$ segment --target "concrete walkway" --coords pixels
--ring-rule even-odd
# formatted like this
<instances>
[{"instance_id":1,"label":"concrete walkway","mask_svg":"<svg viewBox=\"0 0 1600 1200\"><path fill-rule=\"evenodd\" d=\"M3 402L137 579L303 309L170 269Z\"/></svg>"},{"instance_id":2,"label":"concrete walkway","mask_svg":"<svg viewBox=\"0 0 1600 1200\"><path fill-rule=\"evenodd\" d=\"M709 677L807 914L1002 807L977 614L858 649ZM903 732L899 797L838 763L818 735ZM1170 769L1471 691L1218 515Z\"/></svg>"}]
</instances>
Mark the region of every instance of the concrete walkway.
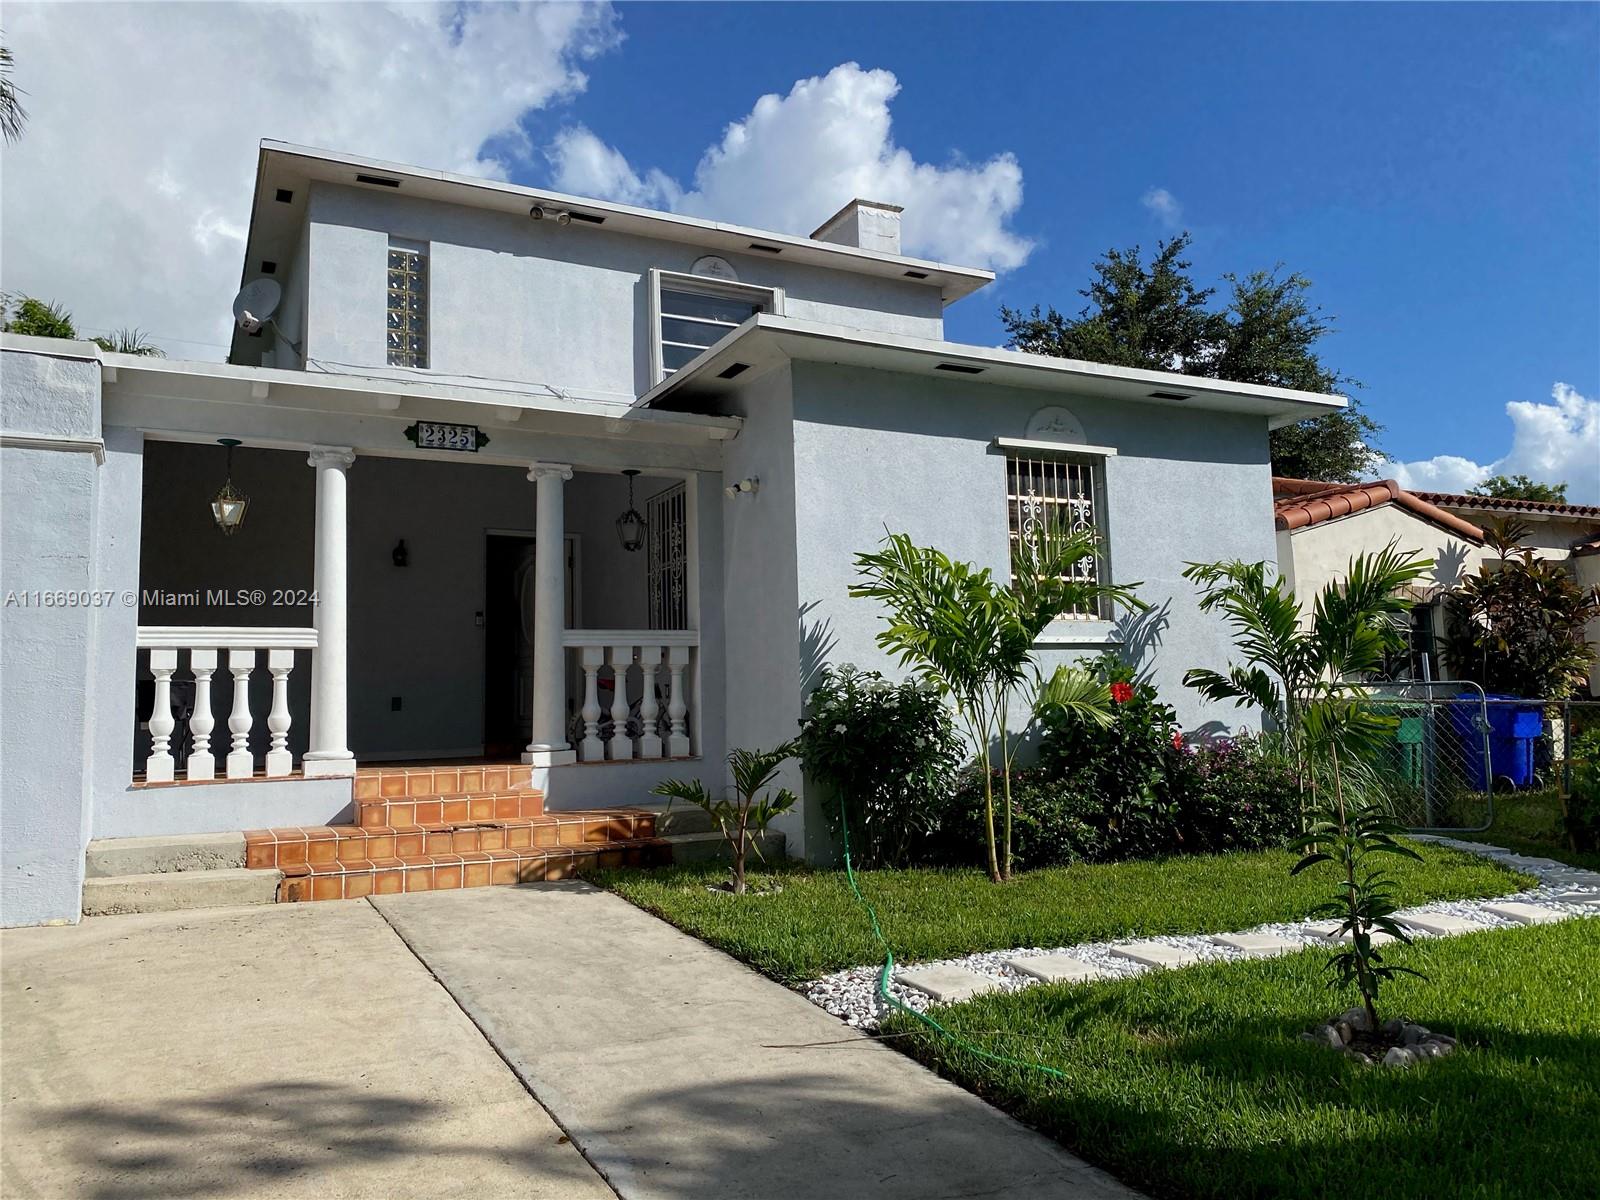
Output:
<instances>
[{"instance_id":1,"label":"concrete walkway","mask_svg":"<svg viewBox=\"0 0 1600 1200\"><path fill-rule=\"evenodd\" d=\"M2 934L4 1041L0 1049L0 1196L23 1198L269 1197L273 1199L492 1197L777 1200L787 1197L1124 1199L1135 1194L976 1098L879 1043L864 1039L797 995L612 896L578 883L409 895L354 901L97 918L71 928L9 930Z\"/></svg>"},{"instance_id":2,"label":"concrete walkway","mask_svg":"<svg viewBox=\"0 0 1600 1200\"><path fill-rule=\"evenodd\" d=\"M559 884L381 897L373 901L619 1192L626 1199L765 1200L866 1196L920 1200L975 1197L1033 1199L1130 1197L1135 1194L985 1103L880 1043L862 1038L799 996L611 895L586 886Z\"/></svg>"},{"instance_id":3,"label":"concrete walkway","mask_svg":"<svg viewBox=\"0 0 1600 1200\"><path fill-rule=\"evenodd\" d=\"M0 1194L8 1199L260 1197L284 1200L336 1198L538 1197L604 1200L613 1194L375 910L356 901L97 918L76 927L9 930L3 936L3 1044L0 1048ZM456 934L470 944L470 925Z\"/></svg>"}]
</instances>

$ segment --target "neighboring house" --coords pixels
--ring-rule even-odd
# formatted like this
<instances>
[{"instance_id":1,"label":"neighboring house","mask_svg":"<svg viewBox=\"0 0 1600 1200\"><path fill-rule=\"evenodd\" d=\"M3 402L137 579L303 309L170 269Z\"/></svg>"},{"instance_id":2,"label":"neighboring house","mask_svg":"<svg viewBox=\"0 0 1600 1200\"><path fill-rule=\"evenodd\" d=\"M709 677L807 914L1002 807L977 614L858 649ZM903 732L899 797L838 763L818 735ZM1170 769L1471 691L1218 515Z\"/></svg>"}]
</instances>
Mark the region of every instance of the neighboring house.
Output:
<instances>
[{"instance_id":1,"label":"neighboring house","mask_svg":"<svg viewBox=\"0 0 1600 1200\"><path fill-rule=\"evenodd\" d=\"M1147 670L1190 727L1237 725L1250 714L1205 706L1179 682L1187 667L1224 664L1229 641L1180 572L1193 559L1270 558L1268 429L1344 406L1342 398L1057 359L943 341L943 309L992 281L989 272L902 256L895 207L854 200L809 237L795 237L269 142L262 146L229 363L124 357L81 343L6 337L4 349L4 919L14 925L78 916L89 840L267 829L247 842L246 864L284 868L286 898L518 878L516 861L432 854L436 845L510 846L529 784L556 814L638 803L662 776L723 778L728 748L772 746L796 735L810 677L825 662L887 666L873 639L883 622L876 604L847 598L856 556L892 529L1004 573L1015 532L1052 507L1102 534L1101 577L1135 585L1152 610L1136 619L1076 613L1043 639L1045 665L1117 647ZM561 827L587 847L630 846L654 827L628 816ZM782 826L790 855L831 852L814 794Z\"/></svg>"},{"instance_id":2,"label":"neighboring house","mask_svg":"<svg viewBox=\"0 0 1600 1200\"><path fill-rule=\"evenodd\" d=\"M1600 585L1600 507L1408 491L1392 480L1350 485L1275 477L1273 483L1278 565L1304 605L1331 580L1341 577L1353 555L1379 549L1391 542L1435 560L1432 572L1414 586L1410 663L1403 665L1413 678L1423 678L1424 667L1436 679L1451 677L1440 641L1445 630L1441 594L1495 559L1484 543L1484 525L1512 520L1524 529L1520 544L1532 548L1538 556L1564 562L1582 586ZM1600 664L1590 670L1590 694L1600 696ZM1588 625L1587 640L1600 647L1600 620Z\"/></svg>"}]
</instances>

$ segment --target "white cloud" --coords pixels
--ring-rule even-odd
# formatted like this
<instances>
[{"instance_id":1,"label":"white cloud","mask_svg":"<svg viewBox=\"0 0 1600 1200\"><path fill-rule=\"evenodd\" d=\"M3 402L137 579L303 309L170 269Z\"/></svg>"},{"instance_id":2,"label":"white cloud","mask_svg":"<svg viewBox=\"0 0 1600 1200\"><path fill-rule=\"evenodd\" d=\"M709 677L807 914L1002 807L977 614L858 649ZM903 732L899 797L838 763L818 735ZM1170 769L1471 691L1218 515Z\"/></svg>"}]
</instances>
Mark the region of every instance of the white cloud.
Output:
<instances>
[{"instance_id":1,"label":"white cloud","mask_svg":"<svg viewBox=\"0 0 1600 1200\"><path fill-rule=\"evenodd\" d=\"M956 158L942 166L918 161L892 138L890 103L900 88L893 73L846 63L821 76L797 81L787 95L760 96L749 114L726 127L721 140L707 149L696 168L692 186L685 187L657 168L640 170L590 130L579 126L563 131L549 148L557 188L804 236L850 199L859 197L904 205L902 244L908 254L1002 270L1017 268L1027 259L1033 244L1007 227L1022 202L1022 170L1014 156L1006 152L977 165Z\"/></svg>"},{"instance_id":2,"label":"white cloud","mask_svg":"<svg viewBox=\"0 0 1600 1200\"><path fill-rule=\"evenodd\" d=\"M1567 482L1569 502L1600 505L1600 400L1584 397L1567 384L1557 382L1552 389L1552 403L1512 401L1505 406L1513 426L1512 443L1506 455L1484 465L1459 456L1442 455L1422 461L1384 463L1380 474L1394 477L1403 486L1427 491L1462 492L1493 475L1526 475L1539 482Z\"/></svg>"},{"instance_id":3,"label":"white cloud","mask_svg":"<svg viewBox=\"0 0 1600 1200\"><path fill-rule=\"evenodd\" d=\"M60 301L87 331L138 324L175 357L214 358L226 353L231 295L237 287L259 138L269 137L478 175L505 177L509 158L531 152L518 122L526 112L572 96L587 84L580 64L619 43L614 15L605 5L547 4L59 4L6 3L5 33L30 117L21 141L3 149L3 288ZM485 154L490 139L509 150Z\"/></svg>"},{"instance_id":4,"label":"white cloud","mask_svg":"<svg viewBox=\"0 0 1600 1200\"><path fill-rule=\"evenodd\" d=\"M1183 213L1181 204L1171 192L1164 188L1151 187L1141 198L1141 203L1146 210L1153 215L1162 226L1169 230L1176 230L1182 225Z\"/></svg>"}]
</instances>

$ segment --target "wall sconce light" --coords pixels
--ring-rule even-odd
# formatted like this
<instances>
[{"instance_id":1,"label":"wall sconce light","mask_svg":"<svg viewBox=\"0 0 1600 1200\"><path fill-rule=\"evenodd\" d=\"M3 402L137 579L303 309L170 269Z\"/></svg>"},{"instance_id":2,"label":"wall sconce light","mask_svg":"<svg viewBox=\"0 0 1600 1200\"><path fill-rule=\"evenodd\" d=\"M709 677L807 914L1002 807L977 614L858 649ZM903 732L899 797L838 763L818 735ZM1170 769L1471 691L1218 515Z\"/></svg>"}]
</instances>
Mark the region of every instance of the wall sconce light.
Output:
<instances>
[{"instance_id":1,"label":"wall sconce light","mask_svg":"<svg viewBox=\"0 0 1600 1200\"><path fill-rule=\"evenodd\" d=\"M742 494L756 494L759 490L760 482L758 477L751 476L724 487L726 498L733 499Z\"/></svg>"},{"instance_id":2,"label":"wall sconce light","mask_svg":"<svg viewBox=\"0 0 1600 1200\"><path fill-rule=\"evenodd\" d=\"M250 498L235 487L231 479L231 469L233 448L242 443L237 439L225 438L218 441L226 448L227 453L225 482L213 498L210 506L215 523L226 536L232 536L243 524Z\"/></svg>"},{"instance_id":3,"label":"wall sconce light","mask_svg":"<svg viewBox=\"0 0 1600 1200\"><path fill-rule=\"evenodd\" d=\"M632 553L641 549L644 544L648 524L634 506L633 480L641 472L636 469L628 469L621 472L628 480L628 509L617 518L616 525L620 542L624 551Z\"/></svg>"},{"instance_id":4,"label":"wall sconce light","mask_svg":"<svg viewBox=\"0 0 1600 1200\"><path fill-rule=\"evenodd\" d=\"M395 567L403 568L408 566L409 556L405 541L402 537L397 542L392 551L392 560Z\"/></svg>"}]
</instances>

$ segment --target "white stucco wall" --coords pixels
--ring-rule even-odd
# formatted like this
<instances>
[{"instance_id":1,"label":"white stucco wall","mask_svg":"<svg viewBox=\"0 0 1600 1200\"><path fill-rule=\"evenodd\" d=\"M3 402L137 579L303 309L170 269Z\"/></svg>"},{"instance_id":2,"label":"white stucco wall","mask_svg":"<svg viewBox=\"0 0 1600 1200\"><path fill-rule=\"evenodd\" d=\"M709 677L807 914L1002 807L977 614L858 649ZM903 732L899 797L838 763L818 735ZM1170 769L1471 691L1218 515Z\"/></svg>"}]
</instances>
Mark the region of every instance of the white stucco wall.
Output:
<instances>
[{"instance_id":1,"label":"white stucco wall","mask_svg":"<svg viewBox=\"0 0 1600 1200\"><path fill-rule=\"evenodd\" d=\"M91 717L96 612L91 602L46 604L38 593L67 593L82 597L99 589L95 563L100 467L89 449L61 442L34 447L19 445L17 438L98 440L100 372L92 346L55 341L42 353L0 352L0 426L8 440L0 455L0 590L7 598L0 616L0 872L0 923L19 926L78 919L90 814Z\"/></svg>"},{"instance_id":2,"label":"white stucco wall","mask_svg":"<svg viewBox=\"0 0 1600 1200\"><path fill-rule=\"evenodd\" d=\"M704 248L624 234L577 223L564 227L523 217L327 184L315 184L309 197L307 353L336 370L373 369L386 372L384 313L387 247L390 236L428 243L430 282L430 374L546 384L624 403L649 388L651 380L648 273L653 268L687 273ZM932 338L942 337L942 305L938 287L801 265L754 254L727 256L743 283L785 289L788 315L870 330Z\"/></svg>"},{"instance_id":3,"label":"white stucco wall","mask_svg":"<svg viewBox=\"0 0 1600 1200\"><path fill-rule=\"evenodd\" d=\"M873 640L884 619L879 605L847 597L857 552L875 547L888 528L1008 576L1009 554L1004 455L991 447L994 437L1023 437L1031 414L1059 399L1045 393L815 364L797 364L795 411L799 602L831 638L830 662L850 661L896 673ZM1232 729L1256 723L1254 714L1206 704L1180 680L1191 666L1223 666L1232 650L1220 621L1199 612L1197 591L1180 575L1186 562L1236 557L1253 561L1275 558L1265 419L1073 398L1066 406L1080 419L1088 443L1117 449L1106 461L1105 523L1111 579L1139 586L1136 593L1153 608L1148 614L1121 617L1113 624L1063 621L1056 629L1082 643L1039 652L1045 670L1118 646L1152 682L1189 730Z\"/></svg>"}]
</instances>

